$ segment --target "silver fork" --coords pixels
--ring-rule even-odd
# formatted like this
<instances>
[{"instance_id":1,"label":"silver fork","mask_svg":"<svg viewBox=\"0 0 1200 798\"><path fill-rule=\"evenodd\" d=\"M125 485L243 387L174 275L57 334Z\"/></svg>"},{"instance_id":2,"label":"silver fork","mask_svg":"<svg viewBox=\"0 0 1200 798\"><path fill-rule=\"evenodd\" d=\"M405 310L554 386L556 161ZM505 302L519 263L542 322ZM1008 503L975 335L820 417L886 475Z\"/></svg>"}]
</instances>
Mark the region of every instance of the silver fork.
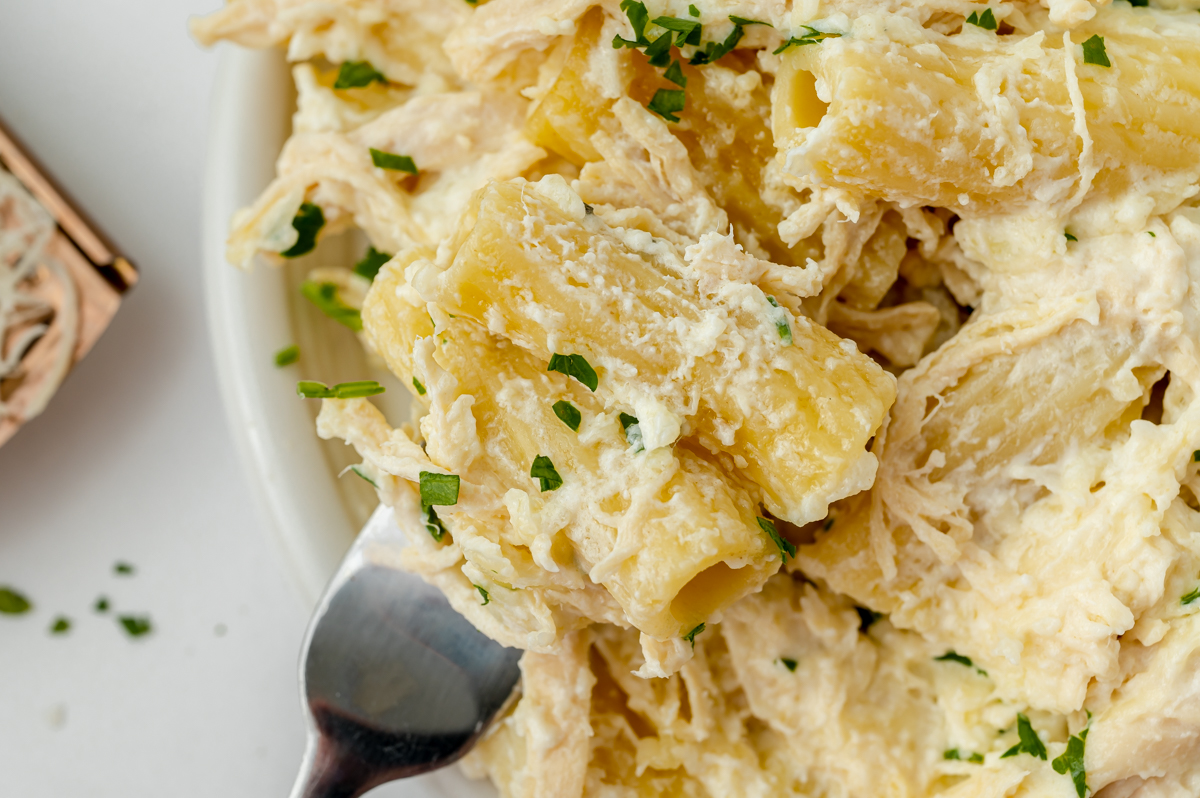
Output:
<instances>
[{"instance_id":1,"label":"silver fork","mask_svg":"<svg viewBox=\"0 0 1200 798\"><path fill-rule=\"evenodd\" d=\"M310 624L301 656L300 681L308 723L308 745L291 798L354 798L381 784L444 767L464 755L510 698L519 679L519 650L506 648L483 635L453 609L438 589L396 567L397 552L408 544L390 508L380 505L366 524L328 586ZM416 517L399 523L417 523Z\"/></svg>"}]
</instances>

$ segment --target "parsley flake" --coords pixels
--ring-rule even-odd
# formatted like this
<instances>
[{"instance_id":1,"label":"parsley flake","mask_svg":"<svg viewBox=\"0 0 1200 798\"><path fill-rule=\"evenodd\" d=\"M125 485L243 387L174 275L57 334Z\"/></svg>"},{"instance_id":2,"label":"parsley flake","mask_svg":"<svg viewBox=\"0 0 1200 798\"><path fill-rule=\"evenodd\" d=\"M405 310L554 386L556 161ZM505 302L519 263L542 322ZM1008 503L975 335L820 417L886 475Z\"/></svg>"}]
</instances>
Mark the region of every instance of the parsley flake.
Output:
<instances>
[{"instance_id":1,"label":"parsley flake","mask_svg":"<svg viewBox=\"0 0 1200 798\"><path fill-rule=\"evenodd\" d=\"M423 523L427 531L436 542L441 542L446 532L445 526L431 505L422 504L421 510Z\"/></svg>"},{"instance_id":2,"label":"parsley flake","mask_svg":"<svg viewBox=\"0 0 1200 798\"><path fill-rule=\"evenodd\" d=\"M152 624L149 616L141 616L125 615L118 618L119 623L130 637L136 638L149 634L152 630Z\"/></svg>"},{"instance_id":3,"label":"parsley flake","mask_svg":"<svg viewBox=\"0 0 1200 798\"><path fill-rule=\"evenodd\" d=\"M1047 754L1045 746L1033 728L1027 716L1023 713L1018 713L1018 728L1019 742L1002 754L1001 758L1006 758L1025 753L1043 760L1047 760Z\"/></svg>"},{"instance_id":4,"label":"parsley flake","mask_svg":"<svg viewBox=\"0 0 1200 798\"><path fill-rule=\"evenodd\" d=\"M113 570L115 574L123 576L131 576L135 574L135 569L133 565L123 561L119 561L113 565Z\"/></svg>"},{"instance_id":5,"label":"parsley flake","mask_svg":"<svg viewBox=\"0 0 1200 798\"><path fill-rule=\"evenodd\" d=\"M742 26L761 25L774 28L772 23L744 18L739 16L730 15L729 18L735 25Z\"/></svg>"},{"instance_id":6,"label":"parsley flake","mask_svg":"<svg viewBox=\"0 0 1200 798\"><path fill-rule=\"evenodd\" d=\"M356 464L350 466L350 470L362 479L374 487L378 488L377 484L363 469L361 465Z\"/></svg>"},{"instance_id":7,"label":"parsley flake","mask_svg":"<svg viewBox=\"0 0 1200 798\"><path fill-rule=\"evenodd\" d=\"M739 25L735 24L729 35L721 42L711 41L695 53L688 62L693 65L698 65L716 62L734 49L744 35L744 29Z\"/></svg>"},{"instance_id":8,"label":"parsley flake","mask_svg":"<svg viewBox=\"0 0 1200 798\"><path fill-rule=\"evenodd\" d=\"M622 412L619 416L622 427L628 444L632 447L635 454L644 450L644 445L639 422L636 417Z\"/></svg>"},{"instance_id":9,"label":"parsley flake","mask_svg":"<svg viewBox=\"0 0 1200 798\"><path fill-rule=\"evenodd\" d=\"M298 345L293 344L277 351L274 356L274 362L276 366L281 368L295 363L299 360L300 352Z\"/></svg>"},{"instance_id":10,"label":"parsley flake","mask_svg":"<svg viewBox=\"0 0 1200 798\"><path fill-rule=\"evenodd\" d=\"M998 25L992 9L988 8L980 15L974 11L967 17L966 22L984 29L993 31L997 30Z\"/></svg>"},{"instance_id":11,"label":"parsley flake","mask_svg":"<svg viewBox=\"0 0 1200 798\"><path fill-rule=\"evenodd\" d=\"M644 3L633 0L623 0L620 6L621 10L625 12L633 29L635 38L631 40L627 40L618 35L614 39L613 44L614 50L623 47L637 48L649 45L649 41L645 38L645 28L649 21L649 15Z\"/></svg>"},{"instance_id":12,"label":"parsley flake","mask_svg":"<svg viewBox=\"0 0 1200 798\"><path fill-rule=\"evenodd\" d=\"M367 61L346 61L341 64L334 85L334 89L363 88L375 82L387 84L386 76L379 72Z\"/></svg>"},{"instance_id":13,"label":"parsley flake","mask_svg":"<svg viewBox=\"0 0 1200 798\"><path fill-rule=\"evenodd\" d=\"M679 45L690 44L698 45L700 32L702 27L700 22L693 20L684 20L663 16L652 19L652 24L677 33L678 35L676 40Z\"/></svg>"},{"instance_id":14,"label":"parsley flake","mask_svg":"<svg viewBox=\"0 0 1200 798\"><path fill-rule=\"evenodd\" d=\"M672 122L679 122L680 118L674 113L684 110L686 102L686 93L682 90L658 89L646 108L666 120Z\"/></svg>"},{"instance_id":15,"label":"parsley flake","mask_svg":"<svg viewBox=\"0 0 1200 798\"><path fill-rule=\"evenodd\" d=\"M1148 0L1129 0L1131 6L1136 7L1148 7Z\"/></svg>"},{"instance_id":16,"label":"parsley flake","mask_svg":"<svg viewBox=\"0 0 1200 798\"><path fill-rule=\"evenodd\" d=\"M1078 241L1077 237L1072 234L1068 231L1064 230L1064 236L1068 242L1076 242Z\"/></svg>"},{"instance_id":17,"label":"parsley flake","mask_svg":"<svg viewBox=\"0 0 1200 798\"><path fill-rule=\"evenodd\" d=\"M1181 606L1187 606L1197 601L1200 597L1200 586L1182 597L1181 602Z\"/></svg>"},{"instance_id":18,"label":"parsley flake","mask_svg":"<svg viewBox=\"0 0 1200 798\"><path fill-rule=\"evenodd\" d=\"M807 32L799 37L792 36L772 53L778 55L783 53L791 47L818 44L825 39L842 37L842 33L820 31L811 26L803 25Z\"/></svg>"},{"instance_id":19,"label":"parsley flake","mask_svg":"<svg viewBox=\"0 0 1200 798\"><path fill-rule=\"evenodd\" d=\"M556 416L566 425L574 431L578 431L582 419L580 411L569 402L564 400L561 400L553 404L552 409Z\"/></svg>"},{"instance_id":20,"label":"parsley flake","mask_svg":"<svg viewBox=\"0 0 1200 798\"><path fill-rule=\"evenodd\" d=\"M772 296L767 296L766 298L772 309L769 314L769 318L775 326L780 338L785 346L789 346L793 344L793 338L791 329L786 310L779 306L778 302Z\"/></svg>"},{"instance_id":21,"label":"parsley flake","mask_svg":"<svg viewBox=\"0 0 1200 798\"><path fill-rule=\"evenodd\" d=\"M1083 59L1085 64L1091 64L1109 68L1111 64L1106 52L1104 38L1098 35L1094 35L1082 43Z\"/></svg>"},{"instance_id":22,"label":"parsley flake","mask_svg":"<svg viewBox=\"0 0 1200 798\"><path fill-rule=\"evenodd\" d=\"M427 394L427 390L423 384L414 376L412 379L412 384L418 395L423 396Z\"/></svg>"},{"instance_id":23,"label":"parsley flake","mask_svg":"<svg viewBox=\"0 0 1200 798\"><path fill-rule=\"evenodd\" d=\"M987 677L987 672L979 667L974 665L973 661L968 657L961 655L951 649L941 656L935 657L935 661L948 662L954 662L972 668L982 675Z\"/></svg>"},{"instance_id":24,"label":"parsley flake","mask_svg":"<svg viewBox=\"0 0 1200 798\"><path fill-rule=\"evenodd\" d=\"M962 761L966 761L975 764L981 764L984 760L983 755L978 753L971 753L965 755L956 748L944 751L943 756L943 760Z\"/></svg>"},{"instance_id":25,"label":"parsley flake","mask_svg":"<svg viewBox=\"0 0 1200 798\"><path fill-rule=\"evenodd\" d=\"M1051 764L1055 772L1065 775L1069 773L1079 798L1084 798L1087 792L1086 775L1084 760L1085 747L1088 730L1085 728L1080 735L1070 735L1066 749L1063 754L1053 760Z\"/></svg>"},{"instance_id":26,"label":"parsley flake","mask_svg":"<svg viewBox=\"0 0 1200 798\"><path fill-rule=\"evenodd\" d=\"M860 619L860 632L866 633L870 627L882 617L882 614L873 611L867 608L855 605L855 609Z\"/></svg>"},{"instance_id":27,"label":"parsley flake","mask_svg":"<svg viewBox=\"0 0 1200 798\"><path fill-rule=\"evenodd\" d=\"M414 161L410 156L391 153L373 148L369 148L373 166L390 171L401 171L413 175L418 174L418 169Z\"/></svg>"},{"instance_id":28,"label":"parsley flake","mask_svg":"<svg viewBox=\"0 0 1200 798\"><path fill-rule=\"evenodd\" d=\"M109 610L110 606L109 600L104 596L99 596L93 604L93 611L99 614L103 614Z\"/></svg>"},{"instance_id":29,"label":"parsley flake","mask_svg":"<svg viewBox=\"0 0 1200 798\"><path fill-rule=\"evenodd\" d=\"M539 454L534 460L530 472L530 477L539 480L541 492L552 491L557 489L563 484L563 480L555 468L550 458Z\"/></svg>"},{"instance_id":30,"label":"parsley flake","mask_svg":"<svg viewBox=\"0 0 1200 798\"><path fill-rule=\"evenodd\" d=\"M481 606L487 606L490 602L490 596L488 591L484 588L478 585L473 585L478 592L481 596L483 600Z\"/></svg>"},{"instance_id":31,"label":"parsley flake","mask_svg":"<svg viewBox=\"0 0 1200 798\"><path fill-rule=\"evenodd\" d=\"M799 662L795 659L786 657L780 657L777 661L779 662L791 672L795 672Z\"/></svg>"},{"instance_id":32,"label":"parsley flake","mask_svg":"<svg viewBox=\"0 0 1200 798\"><path fill-rule=\"evenodd\" d=\"M1193 461L1196 462L1200 462L1200 450L1197 450L1193 452Z\"/></svg>"},{"instance_id":33,"label":"parsley flake","mask_svg":"<svg viewBox=\"0 0 1200 798\"><path fill-rule=\"evenodd\" d=\"M788 556L794 557L796 553L796 546L781 535L776 528L773 522L760 516L756 519L760 527L771 539L779 548L782 560L786 560Z\"/></svg>"},{"instance_id":34,"label":"parsley flake","mask_svg":"<svg viewBox=\"0 0 1200 798\"><path fill-rule=\"evenodd\" d=\"M54 621L49 630L51 634L58 635L64 634L71 629L72 623L68 617L59 615Z\"/></svg>"},{"instance_id":35,"label":"parsley flake","mask_svg":"<svg viewBox=\"0 0 1200 798\"><path fill-rule=\"evenodd\" d=\"M382 267L391 259L392 255L376 250L373 246L369 246L368 250L364 257L355 264L353 268L353 272L372 282Z\"/></svg>"},{"instance_id":36,"label":"parsley flake","mask_svg":"<svg viewBox=\"0 0 1200 798\"><path fill-rule=\"evenodd\" d=\"M682 636L682 640L690 642L694 650L696 636L704 631L706 624L702 622L686 634Z\"/></svg>"},{"instance_id":37,"label":"parsley flake","mask_svg":"<svg viewBox=\"0 0 1200 798\"><path fill-rule=\"evenodd\" d=\"M279 254L285 258L295 258L309 253L315 248L317 236L325 223L325 219L322 209L315 203L303 202L293 219L291 224L297 233L297 241L288 249L283 251Z\"/></svg>"},{"instance_id":38,"label":"parsley flake","mask_svg":"<svg viewBox=\"0 0 1200 798\"><path fill-rule=\"evenodd\" d=\"M667 66L670 62L670 50L672 43L672 37L670 33L665 33L653 42L643 50L644 54L648 57L648 63L652 66L661 68Z\"/></svg>"},{"instance_id":39,"label":"parsley flake","mask_svg":"<svg viewBox=\"0 0 1200 798\"><path fill-rule=\"evenodd\" d=\"M698 9L694 4L690 4L688 7L689 14L695 17L699 17L700 13Z\"/></svg>"},{"instance_id":40,"label":"parsley flake","mask_svg":"<svg viewBox=\"0 0 1200 798\"><path fill-rule=\"evenodd\" d=\"M420 471L419 476L419 490L422 504L426 506L438 505L445 506L452 506L458 503L460 488L460 476L452 474L443 474L424 471Z\"/></svg>"},{"instance_id":41,"label":"parsley flake","mask_svg":"<svg viewBox=\"0 0 1200 798\"><path fill-rule=\"evenodd\" d=\"M1148 235L1149 235L1156 238L1156 233L1152 231L1147 231Z\"/></svg>"},{"instance_id":42,"label":"parsley flake","mask_svg":"<svg viewBox=\"0 0 1200 798\"><path fill-rule=\"evenodd\" d=\"M686 88L688 80L682 71L679 60L675 60L665 72L663 77L667 80L681 87Z\"/></svg>"},{"instance_id":43,"label":"parsley flake","mask_svg":"<svg viewBox=\"0 0 1200 798\"><path fill-rule=\"evenodd\" d=\"M329 318L357 332L362 330L362 321L360 311L341 300L336 284L328 282L318 282L307 279L300 287L300 293Z\"/></svg>"},{"instance_id":44,"label":"parsley flake","mask_svg":"<svg viewBox=\"0 0 1200 798\"><path fill-rule=\"evenodd\" d=\"M25 596L11 588L7 587L0 587L0 613L12 615L18 615L28 613L32 608L32 604Z\"/></svg>"},{"instance_id":45,"label":"parsley flake","mask_svg":"<svg viewBox=\"0 0 1200 798\"><path fill-rule=\"evenodd\" d=\"M598 378L596 372L584 357L578 354L564 355L554 353L551 358L547 368L548 371L557 372L573 377L594 392L598 385Z\"/></svg>"},{"instance_id":46,"label":"parsley flake","mask_svg":"<svg viewBox=\"0 0 1200 798\"><path fill-rule=\"evenodd\" d=\"M331 387L319 382L311 381L300 381L297 385L297 394L305 398L324 398L342 399L363 398L383 393L386 389L377 382L373 381L357 381L337 384Z\"/></svg>"}]
</instances>

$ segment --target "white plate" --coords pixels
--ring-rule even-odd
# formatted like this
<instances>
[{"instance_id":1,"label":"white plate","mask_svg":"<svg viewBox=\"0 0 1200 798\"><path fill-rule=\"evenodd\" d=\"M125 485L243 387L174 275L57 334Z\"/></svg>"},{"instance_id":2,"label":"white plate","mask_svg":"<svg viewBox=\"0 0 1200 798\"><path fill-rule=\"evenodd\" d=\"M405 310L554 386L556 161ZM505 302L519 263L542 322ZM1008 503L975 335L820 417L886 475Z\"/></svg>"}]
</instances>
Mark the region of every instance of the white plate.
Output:
<instances>
[{"instance_id":1,"label":"white plate","mask_svg":"<svg viewBox=\"0 0 1200 798\"><path fill-rule=\"evenodd\" d=\"M322 242L315 252L278 269L261 267L245 273L226 263L224 253L230 218L237 209L249 205L274 176L276 158L289 132L294 93L289 69L281 51L259 51L223 46L213 96L202 225L205 289L212 346L225 410L246 477L264 518L309 606L313 607L356 533L377 503L372 489L352 474L339 478L339 472L358 459L341 441L323 442L316 437L314 423L318 402L301 400L294 389L300 378L332 383L357 379L377 379L390 389L375 400L394 423L408 417L408 393L391 374L371 368L353 333L325 318L299 295L297 288L310 268L320 265L347 265L360 255L366 244L360 236L349 235ZM455 767L430 776L387 785L371 793L378 796L486 798L497 794L487 785L469 781ZM280 369L274 366L274 352L294 342L302 348L300 364Z\"/></svg>"}]
</instances>

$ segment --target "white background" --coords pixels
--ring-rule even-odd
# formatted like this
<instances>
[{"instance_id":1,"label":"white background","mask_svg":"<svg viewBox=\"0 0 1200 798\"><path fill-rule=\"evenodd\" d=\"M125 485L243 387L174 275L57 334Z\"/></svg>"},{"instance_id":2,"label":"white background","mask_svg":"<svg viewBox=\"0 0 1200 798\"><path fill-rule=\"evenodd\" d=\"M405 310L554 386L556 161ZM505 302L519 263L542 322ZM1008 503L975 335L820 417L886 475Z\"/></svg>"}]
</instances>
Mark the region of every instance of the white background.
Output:
<instances>
[{"instance_id":1,"label":"white background","mask_svg":"<svg viewBox=\"0 0 1200 798\"><path fill-rule=\"evenodd\" d=\"M307 610L262 525L242 479L220 404L205 326L199 254L199 213L210 88L218 59L191 42L185 25L189 15L212 10L213 0L0 0L0 115L141 270L141 281L88 358L71 375L45 413L0 449L0 583L20 587L36 604L35 612L19 618L0 616L0 796L7 798L214 796L286 796L304 741L294 673ZM116 609L150 613L156 629L151 637L133 642L108 618L90 612L99 594L109 595ZM46 629L59 612L75 619L70 635L51 638ZM120 558L138 566L133 578L114 577L111 565Z\"/></svg>"}]
</instances>

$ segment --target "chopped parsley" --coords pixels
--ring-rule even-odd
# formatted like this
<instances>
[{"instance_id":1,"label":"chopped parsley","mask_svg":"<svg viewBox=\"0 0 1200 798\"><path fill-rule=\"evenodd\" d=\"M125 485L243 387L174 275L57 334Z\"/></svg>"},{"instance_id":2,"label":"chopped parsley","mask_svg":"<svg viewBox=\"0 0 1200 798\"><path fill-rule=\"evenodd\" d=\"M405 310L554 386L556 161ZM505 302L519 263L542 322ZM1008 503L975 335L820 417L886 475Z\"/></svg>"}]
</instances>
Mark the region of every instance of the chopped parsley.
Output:
<instances>
[{"instance_id":1,"label":"chopped parsley","mask_svg":"<svg viewBox=\"0 0 1200 798\"><path fill-rule=\"evenodd\" d=\"M319 382L309 381L300 381L297 385L297 394L305 398L328 398L341 399L364 398L385 392L385 388L375 381L358 381L336 384L331 387Z\"/></svg>"},{"instance_id":2,"label":"chopped parsley","mask_svg":"<svg viewBox=\"0 0 1200 798\"><path fill-rule=\"evenodd\" d=\"M650 23L677 33L676 41L680 46L687 45L699 45L702 27L700 22L693 20L683 20L664 16L659 16ZM652 46L659 44L657 39ZM668 47L670 41L668 36Z\"/></svg>"},{"instance_id":3,"label":"chopped parsley","mask_svg":"<svg viewBox=\"0 0 1200 798\"><path fill-rule=\"evenodd\" d=\"M1045 746L1033 728L1027 716L1023 713L1018 713L1018 728L1019 742L1002 754L1001 758L1006 758L1025 753L1043 760L1047 760L1047 754Z\"/></svg>"},{"instance_id":4,"label":"chopped parsley","mask_svg":"<svg viewBox=\"0 0 1200 798\"><path fill-rule=\"evenodd\" d=\"M68 617L59 615L54 621L49 630L51 634L58 635L64 634L71 629L72 623Z\"/></svg>"},{"instance_id":5,"label":"chopped parsley","mask_svg":"<svg viewBox=\"0 0 1200 798\"><path fill-rule=\"evenodd\" d=\"M672 43L672 37L670 33L666 33L661 36L643 50L644 54L648 57L648 63L652 66L661 68L667 66L670 62L670 50Z\"/></svg>"},{"instance_id":6,"label":"chopped parsley","mask_svg":"<svg viewBox=\"0 0 1200 798\"><path fill-rule=\"evenodd\" d=\"M633 449L635 454L644 450L644 445L639 422L637 418L631 415L622 412L619 416L627 442Z\"/></svg>"},{"instance_id":7,"label":"chopped parsley","mask_svg":"<svg viewBox=\"0 0 1200 798\"><path fill-rule=\"evenodd\" d=\"M530 472L531 478L539 479L541 492L552 491L560 487L564 483L549 457L538 455L534 460Z\"/></svg>"},{"instance_id":8,"label":"chopped parsley","mask_svg":"<svg viewBox=\"0 0 1200 798\"><path fill-rule=\"evenodd\" d=\"M277 351L274 356L274 362L277 367L283 367L294 364L298 361L300 354L299 346L293 344Z\"/></svg>"},{"instance_id":9,"label":"chopped parsley","mask_svg":"<svg viewBox=\"0 0 1200 798\"><path fill-rule=\"evenodd\" d=\"M762 25L768 27L774 27L771 23L762 21L749 19L734 15L730 15L729 18L735 25L740 26Z\"/></svg>"},{"instance_id":10,"label":"chopped parsley","mask_svg":"<svg viewBox=\"0 0 1200 798\"><path fill-rule=\"evenodd\" d=\"M772 309L769 315L770 319L775 326L780 338L785 346L789 346L793 344L793 337L786 310L779 306L778 302L771 296L767 295L766 298Z\"/></svg>"},{"instance_id":11,"label":"chopped parsley","mask_svg":"<svg viewBox=\"0 0 1200 798\"><path fill-rule=\"evenodd\" d=\"M988 8L980 15L974 11L967 17L966 22L984 29L993 31L997 30L998 25L992 9Z\"/></svg>"},{"instance_id":12,"label":"chopped parsley","mask_svg":"<svg viewBox=\"0 0 1200 798\"><path fill-rule=\"evenodd\" d=\"M12 615L18 615L26 613L32 609L32 604L25 596L11 588L7 587L0 587L0 613Z\"/></svg>"},{"instance_id":13,"label":"chopped parsley","mask_svg":"<svg viewBox=\"0 0 1200 798\"><path fill-rule=\"evenodd\" d=\"M551 357L547 370L561 373L568 376L573 377L594 392L598 385L598 378L596 372L584 357L578 354L566 355L555 353Z\"/></svg>"},{"instance_id":14,"label":"chopped parsley","mask_svg":"<svg viewBox=\"0 0 1200 798\"><path fill-rule=\"evenodd\" d=\"M799 662L795 659L787 657L781 657L776 660L791 672L795 672Z\"/></svg>"},{"instance_id":15,"label":"chopped parsley","mask_svg":"<svg viewBox=\"0 0 1200 798\"><path fill-rule=\"evenodd\" d=\"M357 332L362 330L362 323L361 314L359 310L348 305L340 299L337 285L330 282L318 282L307 279L300 287L301 294L311 302L323 313L331 319Z\"/></svg>"},{"instance_id":16,"label":"chopped parsley","mask_svg":"<svg viewBox=\"0 0 1200 798\"><path fill-rule=\"evenodd\" d=\"M694 650L696 636L704 631L706 624L702 622L686 634L682 636L682 640L690 642Z\"/></svg>"},{"instance_id":17,"label":"chopped parsley","mask_svg":"<svg viewBox=\"0 0 1200 798\"><path fill-rule=\"evenodd\" d=\"M334 89L363 88L375 82L386 84L388 82L385 76L377 70L367 61L346 61L341 64L334 85Z\"/></svg>"},{"instance_id":18,"label":"chopped parsley","mask_svg":"<svg viewBox=\"0 0 1200 798\"><path fill-rule=\"evenodd\" d=\"M107 612L110 608L110 604L108 598L104 596L99 596L93 604L93 611L101 614Z\"/></svg>"},{"instance_id":19,"label":"chopped parsley","mask_svg":"<svg viewBox=\"0 0 1200 798\"><path fill-rule=\"evenodd\" d=\"M303 202L292 221L292 227L297 231L297 240L290 248L280 253L283 258L295 258L309 253L315 248L317 236L325 223L325 219L322 209L314 203Z\"/></svg>"},{"instance_id":20,"label":"chopped parsley","mask_svg":"<svg viewBox=\"0 0 1200 798\"><path fill-rule=\"evenodd\" d=\"M626 13L634 32L635 38L629 41L618 35L614 39L613 44L614 50L622 47L637 48L648 46L650 42L645 35L645 28L649 21L649 14L644 3L633 0L623 0L619 7Z\"/></svg>"},{"instance_id":21,"label":"chopped parsley","mask_svg":"<svg viewBox=\"0 0 1200 798\"><path fill-rule=\"evenodd\" d=\"M446 532L445 526L431 505L422 504L421 509L423 522L427 531L436 542L441 542Z\"/></svg>"},{"instance_id":22,"label":"chopped parsley","mask_svg":"<svg viewBox=\"0 0 1200 798\"><path fill-rule=\"evenodd\" d=\"M135 567L127 562L119 561L113 565L113 570L115 574L123 576L130 576L135 574Z\"/></svg>"},{"instance_id":23,"label":"chopped parsley","mask_svg":"<svg viewBox=\"0 0 1200 798\"><path fill-rule=\"evenodd\" d=\"M1200 586L1182 597L1181 602L1181 606L1187 606L1197 601L1200 597Z\"/></svg>"},{"instance_id":24,"label":"chopped parsley","mask_svg":"<svg viewBox=\"0 0 1200 798\"><path fill-rule=\"evenodd\" d=\"M1064 230L1064 236L1068 242L1076 242L1078 241L1077 237L1072 234L1068 231Z\"/></svg>"},{"instance_id":25,"label":"chopped parsley","mask_svg":"<svg viewBox=\"0 0 1200 798\"><path fill-rule=\"evenodd\" d=\"M422 470L419 474L419 487L422 506L429 506L437 505L450 506L457 504L460 490L460 480L459 475L434 473Z\"/></svg>"},{"instance_id":26,"label":"chopped parsley","mask_svg":"<svg viewBox=\"0 0 1200 798\"><path fill-rule=\"evenodd\" d=\"M665 79L683 88L686 88L688 79L682 72L679 60L674 60L664 74Z\"/></svg>"},{"instance_id":27,"label":"chopped parsley","mask_svg":"<svg viewBox=\"0 0 1200 798\"><path fill-rule=\"evenodd\" d=\"M123 615L118 618L119 623L130 637L136 638L149 634L152 630L152 624L149 616L143 616Z\"/></svg>"},{"instance_id":28,"label":"chopped parsley","mask_svg":"<svg viewBox=\"0 0 1200 798\"><path fill-rule=\"evenodd\" d=\"M842 33L832 32L822 32L811 26L803 25L807 32L799 37L792 36L772 53L776 55L782 54L790 48L796 46L802 46L818 44L825 39L842 37Z\"/></svg>"},{"instance_id":29,"label":"chopped parsley","mask_svg":"<svg viewBox=\"0 0 1200 798\"><path fill-rule=\"evenodd\" d=\"M954 662L972 668L982 675L987 677L987 672L979 667L974 665L973 661L968 657L961 655L951 649L941 656L935 657L935 661L948 662Z\"/></svg>"},{"instance_id":30,"label":"chopped parsley","mask_svg":"<svg viewBox=\"0 0 1200 798\"><path fill-rule=\"evenodd\" d=\"M979 753L972 753L966 754L956 748L944 751L943 756L943 760L964 761L976 764L983 763L984 759L983 755Z\"/></svg>"},{"instance_id":31,"label":"chopped parsley","mask_svg":"<svg viewBox=\"0 0 1200 798\"><path fill-rule=\"evenodd\" d=\"M478 592L481 596L483 600L481 606L487 606L490 602L490 596L487 590L481 586L477 585L473 585Z\"/></svg>"},{"instance_id":32,"label":"chopped parsley","mask_svg":"<svg viewBox=\"0 0 1200 798\"><path fill-rule=\"evenodd\" d=\"M390 254L378 251L373 246L369 246L368 250L364 257L355 264L353 268L354 272L370 281L374 280L382 266L386 264L392 257Z\"/></svg>"},{"instance_id":33,"label":"chopped parsley","mask_svg":"<svg viewBox=\"0 0 1200 798\"><path fill-rule=\"evenodd\" d=\"M781 535L777 530L773 522L760 516L756 519L760 527L771 539L778 547L781 555L781 559L784 560L789 556L795 557L797 547Z\"/></svg>"},{"instance_id":34,"label":"chopped parsley","mask_svg":"<svg viewBox=\"0 0 1200 798\"><path fill-rule=\"evenodd\" d=\"M1079 798L1084 798L1087 792L1086 775L1084 760L1085 745L1088 730L1086 727L1080 734L1070 736L1066 749L1063 754L1053 760L1051 764L1055 772L1065 775L1069 773Z\"/></svg>"},{"instance_id":35,"label":"chopped parsley","mask_svg":"<svg viewBox=\"0 0 1200 798\"><path fill-rule=\"evenodd\" d=\"M412 384L418 395L423 396L427 394L427 390L423 384L414 376L412 379Z\"/></svg>"},{"instance_id":36,"label":"chopped parsley","mask_svg":"<svg viewBox=\"0 0 1200 798\"><path fill-rule=\"evenodd\" d=\"M565 400L561 400L553 404L552 409L556 416L566 425L574 431L578 431L582 419L580 411L569 402Z\"/></svg>"},{"instance_id":37,"label":"chopped parsley","mask_svg":"<svg viewBox=\"0 0 1200 798\"><path fill-rule=\"evenodd\" d=\"M823 531L828 531L834 524L836 519L830 515L824 522L822 526Z\"/></svg>"},{"instance_id":38,"label":"chopped parsley","mask_svg":"<svg viewBox=\"0 0 1200 798\"><path fill-rule=\"evenodd\" d=\"M1156 238L1156 234L1152 231L1147 231L1147 234L1151 236Z\"/></svg>"},{"instance_id":39,"label":"chopped parsley","mask_svg":"<svg viewBox=\"0 0 1200 798\"><path fill-rule=\"evenodd\" d=\"M694 4L690 4L688 7L689 14L695 17L699 17L700 13L698 9Z\"/></svg>"},{"instance_id":40,"label":"chopped parsley","mask_svg":"<svg viewBox=\"0 0 1200 798\"><path fill-rule=\"evenodd\" d=\"M744 35L744 29L736 23L731 31L722 42L710 41L696 52L688 62L693 65L699 65L716 62L734 49Z\"/></svg>"},{"instance_id":41,"label":"chopped parsley","mask_svg":"<svg viewBox=\"0 0 1200 798\"><path fill-rule=\"evenodd\" d=\"M883 615L867 608L855 605L855 609L860 619L860 632L866 633L872 625L880 619Z\"/></svg>"},{"instance_id":42,"label":"chopped parsley","mask_svg":"<svg viewBox=\"0 0 1200 798\"><path fill-rule=\"evenodd\" d=\"M1129 0L1131 6L1136 7L1148 7L1148 0Z\"/></svg>"},{"instance_id":43,"label":"chopped parsley","mask_svg":"<svg viewBox=\"0 0 1200 798\"><path fill-rule=\"evenodd\" d=\"M1200 462L1200 450L1194 450L1192 458L1194 462Z\"/></svg>"},{"instance_id":44,"label":"chopped parsley","mask_svg":"<svg viewBox=\"0 0 1200 798\"><path fill-rule=\"evenodd\" d=\"M384 170L401 171L415 176L419 171L414 161L410 156L391 153L373 148L369 149L373 165Z\"/></svg>"},{"instance_id":45,"label":"chopped parsley","mask_svg":"<svg viewBox=\"0 0 1200 798\"><path fill-rule=\"evenodd\" d=\"M666 120L672 122L679 122L680 118L675 113L684 110L686 103L686 92L680 89L658 89L646 108Z\"/></svg>"},{"instance_id":46,"label":"chopped parsley","mask_svg":"<svg viewBox=\"0 0 1200 798\"><path fill-rule=\"evenodd\" d=\"M350 470L362 479L377 489L378 487L377 483L362 469L361 465L356 464L350 466Z\"/></svg>"},{"instance_id":47,"label":"chopped parsley","mask_svg":"<svg viewBox=\"0 0 1200 798\"><path fill-rule=\"evenodd\" d=\"M1082 43L1083 59L1085 64L1091 64L1106 67L1111 67L1111 62L1107 55L1105 45L1104 38L1098 35L1094 35Z\"/></svg>"}]
</instances>

